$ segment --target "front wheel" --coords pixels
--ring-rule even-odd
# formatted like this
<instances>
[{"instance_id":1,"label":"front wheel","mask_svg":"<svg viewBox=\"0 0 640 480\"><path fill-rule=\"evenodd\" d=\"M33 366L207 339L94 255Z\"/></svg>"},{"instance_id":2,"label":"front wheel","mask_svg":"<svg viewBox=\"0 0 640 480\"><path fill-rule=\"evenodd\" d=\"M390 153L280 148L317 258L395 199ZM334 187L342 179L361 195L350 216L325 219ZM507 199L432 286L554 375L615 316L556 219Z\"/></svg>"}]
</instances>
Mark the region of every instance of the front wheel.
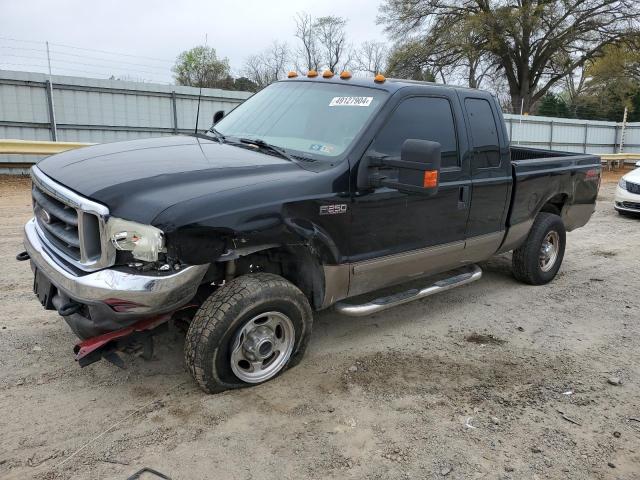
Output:
<instances>
[{"instance_id":1,"label":"front wheel","mask_svg":"<svg viewBox=\"0 0 640 480\"><path fill-rule=\"evenodd\" d=\"M229 389L261 383L271 379L300 360L308 343L312 327L312 313L308 300L298 288L283 278L273 274L259 273L238 277L220 288L205 301L196 313L189 327L185 342L185 361L190 372L201 388L208 393L216 393Z\"/></svg>"},{"instance_id":2,"label":"front wheel","mask_svg":"<svg viewBox=\"0 0 640 480\"><path fill-rule=\"evenodd\" d=\"M512 263L513 275L520 281L533 285L541 285L550 282L556 275L562 263L566 242L566 231L561 217L552 213L540 212L536 218L524 243L513 252Z\"/></svg>"}]
</instances>

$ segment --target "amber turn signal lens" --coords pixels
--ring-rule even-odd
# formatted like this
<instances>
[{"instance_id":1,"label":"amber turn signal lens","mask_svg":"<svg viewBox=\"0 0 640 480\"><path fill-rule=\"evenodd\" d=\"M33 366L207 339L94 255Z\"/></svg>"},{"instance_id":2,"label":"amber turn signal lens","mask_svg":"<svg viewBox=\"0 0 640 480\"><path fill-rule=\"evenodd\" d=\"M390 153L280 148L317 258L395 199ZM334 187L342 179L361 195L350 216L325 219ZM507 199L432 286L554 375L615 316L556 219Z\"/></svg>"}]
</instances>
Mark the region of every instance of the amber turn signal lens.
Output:
<instances>
[{"instance_id":1,"label":"amber turn signal lens","mask_svg":"<svg viewBox=\"0 0 640 480\"><path fill-rule=\"evenodd\" d=\"M426 188L433 188L437 187L438 183L438 171L436 170L428 170L424 172L423 183L423 187Z\"/></svg>"},{"instance_id":2,"label":"amber turn signal lens","mask_svg":"<svg viewBox=\"0 0 640 480\"><path fill-rule=\"evenodd\" d=\"M323 73L323 78L330 78L334 76L333 72L329 70L325 70Z\"/></svg>"},{"instance_id":3,"label":"amber turn signal lens","mask_svg":"<svg viewBox=\"0 0 640 480\"><path fill-rule=\"evenodd\" d=\"M290 78L296 78L298 76L297 72L293 71L289 71L287 77Z\"/></svg>"},{"instance_id":4,"label":"amber turn signal lens","mask_svg":"<svg viewBox=\"0 0 640 480\"><path fill-rule=\"evenodd\" d=\"M374 78L374 81L378 83L381 83L386 81L386 77L385 76L381 74L377 74Z\"/></svg>"},{"instance_id":5,"label":"amber turn signal lens","mask_svg":"<svg viewBox=\"0 0 640 480\"><path fill-rule=\"evenodd\" d=\"M318 76L318 75L317 71L313 70L310 70L307 75L307 77L312 78L314 78Z\"/></svg>"},{"instance_id":6,"label":"amber turn signal lens","mask_svg":"<svg viewBox=\"0 0 640 480\"><path fill-rule=\"evenodd\" d=\"M352 77L351 73L347 71L342 71L340 75L340 78L344 80L349 79Z\"/></svg>"}]
</instances>

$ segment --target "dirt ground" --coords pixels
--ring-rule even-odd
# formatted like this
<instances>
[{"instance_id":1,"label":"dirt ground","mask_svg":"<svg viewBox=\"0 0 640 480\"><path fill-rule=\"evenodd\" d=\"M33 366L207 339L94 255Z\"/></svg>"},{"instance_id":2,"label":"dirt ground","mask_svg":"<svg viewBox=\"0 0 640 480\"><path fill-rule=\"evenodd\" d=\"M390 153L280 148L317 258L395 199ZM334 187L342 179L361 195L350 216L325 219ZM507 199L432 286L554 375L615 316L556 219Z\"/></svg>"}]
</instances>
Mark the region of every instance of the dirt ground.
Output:
<instances>
[{"instance_id":1,"label":"dirt ground","mask_svg":"<svg viewBox=\"0 0 640 480\"><path fill-rule=\"evenodd\" d=\"M81 370L72 359L74 336L56 312L43 311L31 292L31 273L27 264L13 260L21 245L21 225L31 216L28 182L14 178L0 177L0 260L4 268L0 289L0 477L48 479L126 478L144 466L153 468L175 479L367 478L374 479L544 479L640 479L640 219L620 217L611 207L616 175L608 173L594 217L586 227L570 233L564 263L554 283L536 288L517 283L510 274L510 255L501 255L481 265L485 275L479 282L375 315L354 320L329 310L316 316L312 342L301 365L262 386L211 396L201 393L182 366L182 336L174 330L159 338L154 360L129 359L129 368L123 371L104 361ZM611 376L621 379L622 385L610 385Z\"/></svg>"}]
</instances>

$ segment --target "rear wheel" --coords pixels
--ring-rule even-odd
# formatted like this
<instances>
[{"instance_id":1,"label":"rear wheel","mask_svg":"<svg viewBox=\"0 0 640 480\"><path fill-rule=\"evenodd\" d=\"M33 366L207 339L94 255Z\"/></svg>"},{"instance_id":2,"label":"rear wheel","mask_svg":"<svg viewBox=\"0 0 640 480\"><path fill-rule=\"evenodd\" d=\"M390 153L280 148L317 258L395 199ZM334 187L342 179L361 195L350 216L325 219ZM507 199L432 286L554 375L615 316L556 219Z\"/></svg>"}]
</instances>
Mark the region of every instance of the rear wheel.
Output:
<instances>
[{"instance_id":1,"label":"rear wheel","mask_svg":"<svg viewBox=\"0 0 640 480\"><path fill-rule=\"evenodd\" d=\"M562 263L566 242L566 231L562 219L557 215L541 211L536 218L525 242L513 252L512 265L514 276L520 281L534 285L539 285L548 283L555 277Z\"/></svg>"},{"instance_id":2,"label":"rear wheel","mask_svg":"<svg viewBox=\"0 0 640 480\"><path fill-rule=\"evenodd\" d=\"M271 379L300 361L310 337L312 326L312 313L307 299L298 288L283 278L273 274L259 273L239 277L229 282L211 295L197 311L189 327L185 343L185 358L188 369L202 389L210 393L261 383Z\"/></svg>"}]
</instances>

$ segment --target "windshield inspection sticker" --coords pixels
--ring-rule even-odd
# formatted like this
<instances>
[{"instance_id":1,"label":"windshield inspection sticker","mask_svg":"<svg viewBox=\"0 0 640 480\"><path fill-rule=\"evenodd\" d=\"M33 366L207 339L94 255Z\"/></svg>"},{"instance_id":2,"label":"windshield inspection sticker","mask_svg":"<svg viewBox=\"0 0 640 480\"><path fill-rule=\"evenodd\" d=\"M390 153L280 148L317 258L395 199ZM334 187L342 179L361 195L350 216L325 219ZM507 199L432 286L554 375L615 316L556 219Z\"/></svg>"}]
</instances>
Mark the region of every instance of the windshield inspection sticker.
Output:
<instances>
[{"instance_id":1,"label":"windshield inspection sticker","mask_svg":"<svg viewBox=\"0 0 640 480\"><path fill-rule=\"evenodd\" d=\"M339 106L347 106L368 107L371 103L374 97L358 97L353 96L349 97L333 97L329 104L330 107Z\"/></svg>"},{"instance_id":2,"label":"windshield inspection sticker","mask_svg":"<svg viewBox=\"0 0 640 480\"><path fill-rule=\"evenodd\" d=\"M333 152L334 148L335 147L327 145L319 144L311 144L309 148L310 150L327 154L331 154Z\"/></svg>"}]
</instances>

